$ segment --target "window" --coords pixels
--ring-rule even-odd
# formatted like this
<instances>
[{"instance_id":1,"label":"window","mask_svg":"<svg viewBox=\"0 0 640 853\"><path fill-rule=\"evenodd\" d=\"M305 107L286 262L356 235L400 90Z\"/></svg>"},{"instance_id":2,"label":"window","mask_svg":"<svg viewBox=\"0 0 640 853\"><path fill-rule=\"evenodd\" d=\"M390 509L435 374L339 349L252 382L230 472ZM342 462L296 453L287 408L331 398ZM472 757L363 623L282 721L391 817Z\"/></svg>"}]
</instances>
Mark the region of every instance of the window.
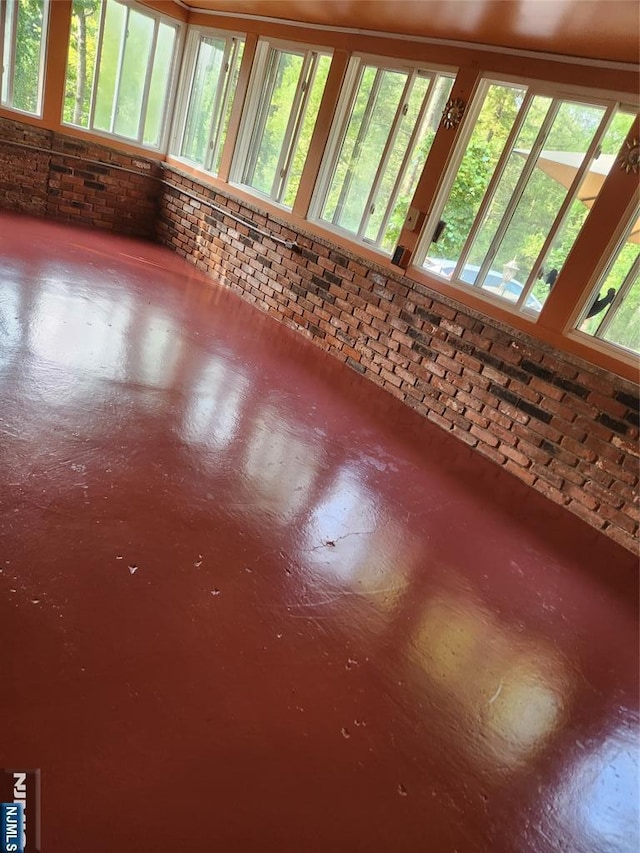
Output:
<instances>
[{"instance_id":1,"label":"window","mask_svg":"<svg viewBox=\"0 0 640 853\"><path fill-rule=\"evenodd\" d=\"M389 253L393 251L453 84L453 76L417 68L388 67L356 57L351 62L345 87L312 207L312 216Z\"/></svg>"},{"instance_id":2,"label":"window","mask_svg":"<svg viewBox=\"0 0 640 853\"><path fill-rule=\"evenodd\" d=\"M49 4L48 0L8 0L0 4L0 72L1 86L0 99L3 106L40 116L44 70L44 60Z\"/></svg>"},{"instance_id":3,"label":"window","mask_svg":"<svg viewBox=\"0 0 640 853\"><path fill-rule=\"evenodd\" d=\"M640 207L634 211L630 222L618 246L582 310L577 326L580 332L613 345L640 354Z\"/></svg>"},{"instance_id":4,"label":"window","mask_svg":"<svg viewBox=\"0 0 640 853\"><path fill-rule=\"evenodd\" d=\"M520 310L533 315L539 312L565 261L612 164L616 153L631 125L634 116L614 103L584 101L580 96L560 98L531 86L485 80L470 110L469 120L453 170L425 227L424 238L418 254L427 270L515 305ZM439 223L442 236L431 242Z\"/></svg>"},{"instance_id":5,"label":"window","mask_svg":"<svg viewBox=\"0 0 640 853\"><path fill-rule=\"evenodd\" d=\"M237 83L244 43L240 38L221 35L208 35L194 30L190 35L184 64L186 71L184 88L182 118L177 125L181 128L179 138L174 147L174 154L217 175Z\"/></svg>"},{"instance_id":6,"label":"window","mask_svg":"<svg viewBox=\"0 0 640 853\"><path fill-rule=\"evenodd\" d=\"M178 25L150 11L114 0L72 0L72 27L68 57L63 119L65 123L117 136L144 146L158 148L162 145L168 101L175 61Z\"/></svg>"},{"instance_id":7,"label":"window","mask_svg":"<svg viewBox=\"0 0 640 853\"><path fill-rule=\"evenodd\" d=\"M231 175L232 179L291 209L294 203L331 62L331 55L313 50L276 47L265 41L260 41L256 52L245 112Z\"/></svg>"}]
</instances>

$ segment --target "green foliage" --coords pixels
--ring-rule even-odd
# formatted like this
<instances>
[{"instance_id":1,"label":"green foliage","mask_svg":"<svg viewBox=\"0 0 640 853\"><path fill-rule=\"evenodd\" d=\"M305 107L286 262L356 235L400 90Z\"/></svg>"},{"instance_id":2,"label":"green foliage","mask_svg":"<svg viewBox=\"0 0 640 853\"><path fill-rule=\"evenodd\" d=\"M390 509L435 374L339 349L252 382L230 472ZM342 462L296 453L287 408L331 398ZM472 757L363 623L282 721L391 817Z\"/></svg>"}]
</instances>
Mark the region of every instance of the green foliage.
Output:
<instances>
[{"instance_id":1,"label":"green foliage","mask_svg":"<svg viewBox=\"0 0 640 853\"><path fill-rule=\"evenodd\" d=\"M318 67L311 88L307 108L298 138L294 146L294 154L286 189L283 200L285 205L292 208L299 185L302 172L309 148L328 74L331 63L330 56L321 56L318 61Z\"/></svg>"},{"instance_id":2,"label":"green foliage","mask_svg":"<svg viewBox=\"0 0 640 853\"><path fill-rule=\"evenodd\" d=\"M193 79L182 145L181 154L194 162L204 166L207 153L214 101L220 82L220 75L224 53L225 43L222 39L201 38Z\"/></svg>"},{"instance_id":3,"label":"green foliage","mask_svg":"<svg viewBox=\"0 0 640 853\"><path fill-rule=\"evenodd\" d=\"M408 73L364 65L360 71L351 112L348 117L336 163L322 212L322 218L352 233L360 233L369 242L391 253L396 243L432 143L442 110L451 89L452 79L446 75L430 76L418 74L410 82Z\"/></svg>"},{"instance_id":4,"label":"green foliage","mask_svg":"<svg viewBox=\"0 0 640 853\"><path fill-rule=\"evenodd\" d=\"M259 191L291 207L294 203L330 67L330 57L319 56L309 87L309 96L296 107L296 95L305 69L303 56L297 53L281 51L273 49L269 59L262 96L257 112L252 141L243 178L245 182ZM277 172L282 157L285 171L290 160L285 186L281 186L282 175Z\"/></svg>"},{"instance_id":5,"label":"green foliage","mask_svg":"<svg viewBox=\"0 0 640 853\"><path fill-rule=\"evenodd\" d=\"M164 116L169 72L173 58L176 29L164 23L159 23L146 109L143 117L142 108L148 65L151 61L154 26L154 19L133 8L129 10L124 52L120 55L127 19L127 7L112 0L72 0L72 24L69 44L63 115L65 122L87 128L90 124L92 94L95 87L95 105L93 125L96 129L114 133L136 141L142 135L143 144L159 145ZM105 16L99 69L96 68L101 15ZM120 83L116 89L120 65L121 69ZM94 88L96 72L99 80Z\"/></svg>"},{"instance_id":6,"label":"green foliage","mask_svg":"<svg viewBox=\"0 0 640 853\"><path fill-rule=\"evenodd\" d=\"M38 97L40 62L43 22L44 0L19 0L14 7L14 14L17 14L17 41L14 58L13 95L11 106L29 113L36 113L38 109Z\"/></svg>"},{"instance_id":7,"label":"green foliage","mask_svg":"<svg viewBox=\"0 0 640 853\"><path fill-rule=\"evenodd\" d=\"M69 45L63 114L65 122L87 127L89 122L90 104L95 69L97 32L99 24L101 4L99 0L74 0L72 8L72 24Z\"/></svg>"},{"instance_id":8,"label":"green foliage","mask_svg":"<svg viewBox=\"0 0 640 853\"><path fill-rule=\"evenodd\" d=\"M303 66L303 57L298 54L274 51L271 62L277 63L272 72L271 85L267 90L259 111L262 119L257 121L261 127L256 135L257 151L253 173L250 178L251 186L268 195L272 192L278 163L285 139L285 135L291 116L294 99Z\"/></svg>"}]
</instances>

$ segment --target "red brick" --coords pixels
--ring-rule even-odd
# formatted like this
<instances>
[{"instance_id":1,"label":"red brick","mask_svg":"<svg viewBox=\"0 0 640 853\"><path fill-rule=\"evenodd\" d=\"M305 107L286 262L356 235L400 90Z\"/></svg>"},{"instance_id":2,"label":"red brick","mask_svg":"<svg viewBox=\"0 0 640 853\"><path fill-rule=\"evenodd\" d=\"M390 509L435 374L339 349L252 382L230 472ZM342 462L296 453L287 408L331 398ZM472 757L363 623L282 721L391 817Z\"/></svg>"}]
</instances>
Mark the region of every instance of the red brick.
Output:
<instances>
[{"instance_id":1,"label":"red brick","mask_svg":"<svg viewBox=\"0 0 640 853\"><path fill-rule=\"evenodd\" d=\"M557 488L538 478L532 485L538 491L556 503L565 506L569 503L570 498Z\"/></svg>"}]
</instances>

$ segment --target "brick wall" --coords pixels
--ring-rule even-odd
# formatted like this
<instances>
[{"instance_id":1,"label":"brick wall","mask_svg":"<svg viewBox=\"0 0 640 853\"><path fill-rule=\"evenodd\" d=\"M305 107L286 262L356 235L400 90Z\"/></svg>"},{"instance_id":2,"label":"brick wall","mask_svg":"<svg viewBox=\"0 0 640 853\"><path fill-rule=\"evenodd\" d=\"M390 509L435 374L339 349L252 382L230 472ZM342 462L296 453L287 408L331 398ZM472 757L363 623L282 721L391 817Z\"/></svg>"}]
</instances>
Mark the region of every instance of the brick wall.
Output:
<instances>
[{"instance_id":1,"label":"brick wall","mask_svg":"<svg viewBox=\"0 0 640 853\"><path fill-rule=\"evenodd\" d=\"M160 188L158 164L141 157L126 154L76 138L0 118L0 207L142 237L153 237Z\"/></svg>"},{"instance_id":2,"label":"brick wall","mask_svg":"<svg viewBox=\"0 0 640 853\"><path fill-rule=\"evenodd\" d=\"M16 211L38 215L45 215L47 208L47 189L49 172L51 133L16 122L0 119L0 206ZM43 147L47 151L39 151Z\"/></svg>"},{"instance_id":3,"label":"brick wall","mask_svg":"<svg viewBox=\"0 0 640 853\"><path fill-rule=\"evenodd\" d=\"M392 274L309 234L295 232L279 221L160 164L76 138L0 118L0 207L144 237L153 236L260 308L294 328L339 359L540 492L628 548L636 550L640 517L638 498L638 422L640 406L638 386L554 350L397 274ZM278 241L296 241L294 249Z\"/></svg>"},{"instance_id":4,"label":"brick wall","mask_svg":"<svg viewBox=\"0 0 640 853\"><path fill-rule=\"evenodd\" d=\"M640 404L638 386L549 347L524 334L505 327L398 274L391 274L318 238L292 231L287 225L171 169L166 169L157 230L158 239L260 308L298 330L346 364L535 489L631 550L637 549L639 514L638 498L638 423ZM297 247L289 248L280 241L295 241ZM270 239L254 229L273 234Z\"/></svg>"}]
</instances>

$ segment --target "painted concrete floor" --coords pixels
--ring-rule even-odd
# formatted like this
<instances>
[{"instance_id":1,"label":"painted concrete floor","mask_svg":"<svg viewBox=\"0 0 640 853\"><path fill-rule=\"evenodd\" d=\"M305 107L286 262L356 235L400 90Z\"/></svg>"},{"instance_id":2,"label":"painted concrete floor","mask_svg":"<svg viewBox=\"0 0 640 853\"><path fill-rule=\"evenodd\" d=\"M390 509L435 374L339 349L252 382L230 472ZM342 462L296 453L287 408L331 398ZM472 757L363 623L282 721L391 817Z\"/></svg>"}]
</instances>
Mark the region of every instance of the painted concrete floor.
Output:
<instances>
[{"instance_id":1,"label":"painted concrete floor","mask_svg":"<svg viewBox=\"0 0 640 853\"><path fill-rule=\"evenodd\" d=\"M0 213L0 765L41 769L44 853L164 853L170 851L368 851L612 852L638 850L638 572L635 558L422 419L356 374L223 289L202 281L187 264L159 247Z\"/></svg>"}]
</instances>

